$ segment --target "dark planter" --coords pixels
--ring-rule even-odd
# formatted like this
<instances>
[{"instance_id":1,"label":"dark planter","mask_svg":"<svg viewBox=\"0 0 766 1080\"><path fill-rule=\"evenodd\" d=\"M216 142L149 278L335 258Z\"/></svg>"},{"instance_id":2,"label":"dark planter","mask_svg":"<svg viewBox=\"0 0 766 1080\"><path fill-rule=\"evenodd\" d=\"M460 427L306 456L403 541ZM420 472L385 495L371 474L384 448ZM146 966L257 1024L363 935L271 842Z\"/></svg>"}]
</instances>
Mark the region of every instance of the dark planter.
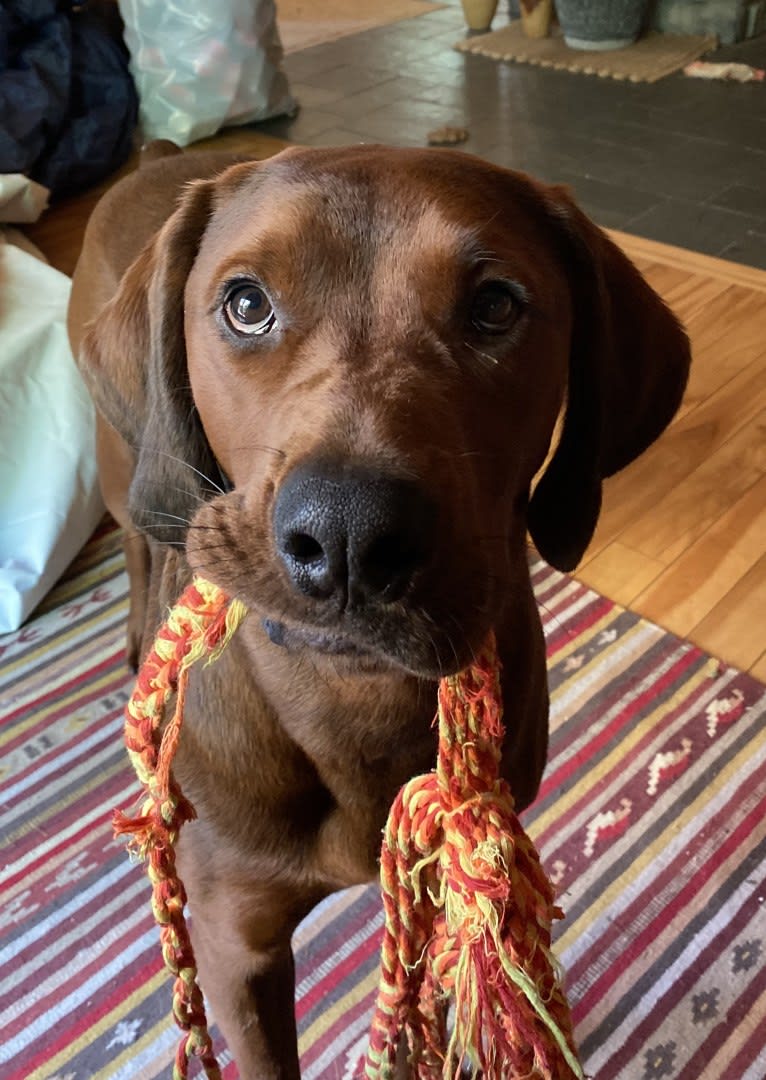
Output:
<instances>
[{"instance_id":1,"label":"dark planter","mask_svg":"<svg viewBox=\"0 0 766 1080\"><path fill-rule=\"evenodd\" d=\"M646 22L649 0L556 0L556 9L566 44L574 49L606 50L623 48L633 43L638 37Z\"/></svg>"}]
</instances>

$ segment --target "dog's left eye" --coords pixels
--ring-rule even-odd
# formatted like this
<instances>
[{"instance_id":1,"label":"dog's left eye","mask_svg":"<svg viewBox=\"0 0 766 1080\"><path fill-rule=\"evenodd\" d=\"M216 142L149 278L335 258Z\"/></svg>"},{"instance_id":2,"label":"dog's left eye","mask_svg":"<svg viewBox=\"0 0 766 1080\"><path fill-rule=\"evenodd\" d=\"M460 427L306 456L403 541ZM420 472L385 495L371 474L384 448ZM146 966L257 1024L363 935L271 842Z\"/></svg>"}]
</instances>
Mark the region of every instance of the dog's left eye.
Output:
<instances>
[{"instance_id":1,"label":"dog's left eye","mask_svg":"<svg viewBox=\"0 0 766 1080\"><path fill-rule=\"evenodd\" d=\"M521 313L522 307L518 297L514 293L509 285L501 281L488 281L481 284L474 295L471 310L471 320L475 328L485 334L500 334L510 330Z\"/></svg>"},{"instance_id":2,"label":"dog's left eye","mask_svg":"<svg viewBox=\"0 0 766 1080\"><path fill-rule=\"evenodd\" d=\"M232 328L237 334L250 336L269 333L276 323L276 316L271 302L263 288L254 283L239 283L230 288L225 297L223 307L226 318Z\"/></svg>"}]
</instances>

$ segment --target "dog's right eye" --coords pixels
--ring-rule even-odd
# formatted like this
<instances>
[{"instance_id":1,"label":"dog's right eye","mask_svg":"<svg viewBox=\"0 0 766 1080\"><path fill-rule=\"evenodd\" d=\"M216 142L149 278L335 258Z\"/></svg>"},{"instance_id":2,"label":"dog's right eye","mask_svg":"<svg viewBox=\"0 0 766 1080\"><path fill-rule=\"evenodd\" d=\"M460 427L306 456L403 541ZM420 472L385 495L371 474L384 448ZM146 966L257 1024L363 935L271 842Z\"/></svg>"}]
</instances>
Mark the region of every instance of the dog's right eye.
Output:
<instances>
[{"instance_id":1,"label":"dog's right eye","mask_svg":"<svg viewBox=\"0 0 766 1080\"><path fill-rule=\"evenodd\" d=\"M223 310L228 323L237 334L247 336L261 335L269 333L276 323L276 316L271 301L262 287L252 282L244 283L240 282L229 289L224 299Z\"/></svg>"},{"instance_id":2,"label":"dog's right eye","mask_svg":"<svg viewBox=\"0 0 766 1080\"><path fill-rule=\"evenodd\" d=\"M509 332L519 318L523 309L517 294L509 283L501 280L487 280L481 284L474 295L471 312L472 325L483 334L496 335Z\"/></svg>"}]
</instances>

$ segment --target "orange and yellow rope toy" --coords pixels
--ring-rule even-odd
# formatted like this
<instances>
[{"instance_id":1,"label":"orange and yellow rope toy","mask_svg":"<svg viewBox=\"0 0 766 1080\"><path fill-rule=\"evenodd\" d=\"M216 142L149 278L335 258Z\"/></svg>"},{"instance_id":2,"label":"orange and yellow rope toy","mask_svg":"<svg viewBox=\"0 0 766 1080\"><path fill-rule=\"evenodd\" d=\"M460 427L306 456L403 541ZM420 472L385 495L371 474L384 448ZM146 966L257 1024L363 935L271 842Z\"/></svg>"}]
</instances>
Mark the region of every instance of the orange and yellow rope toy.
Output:
<instances>
[{"instance_id":1,"label":"orange and yellow rope toy","mask_svg":"<svg viewBox=\"0 0 766 1080\"><path fill-rule=\"evenodd\" d=\"M472 667L440 681L438 699L439 747L436 771L407 783L393 804L384 835L380 869L386 919L381 958L381 976L365 1069L367 1080L394 1080L400 1043L404 1037L412 1075L421 1080L458 1077L465 1068L490 1080L582 1080L568 1008L551 951L551 926L561 915L535 849L515 816L511 791L499 775L503 729L497 655L491 638ZM177 1051L173 1080L187 1078L191 1057L199 1057L208 1079L219 1078L184 914L186 897L175 867L174 844L181 826L195 814L172 777L171 765L180 734L189 669L198 659L216 659L246 614L245 606L198 577L171 611L143 665L126 711L126 744L146 797L139 817L115 816L115 832L133 835L128 847L148 861L153 911L160 928L164 961L175 977L173 1013L184 1034ZM175 693L175 711L166 723L164 710Z\"/></svg>"}]
</instances>

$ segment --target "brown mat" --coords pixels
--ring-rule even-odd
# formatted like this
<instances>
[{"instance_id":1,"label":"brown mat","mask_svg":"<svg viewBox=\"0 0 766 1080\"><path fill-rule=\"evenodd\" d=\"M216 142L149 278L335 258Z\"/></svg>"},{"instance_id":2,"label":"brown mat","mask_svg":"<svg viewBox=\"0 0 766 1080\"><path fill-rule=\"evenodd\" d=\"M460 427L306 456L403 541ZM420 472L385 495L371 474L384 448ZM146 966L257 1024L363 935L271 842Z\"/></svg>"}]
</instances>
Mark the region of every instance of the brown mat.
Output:
<instances>
[{"instance_id":1,"label":"brown mat","mask_svg":"<svg viewBox=\"0 0 766 1080\"><path fill-rule=\"evenodd\" d=\"M445 5L424 0L386 0L385 4L377 0L322 0L321 5L314 0L277 0L277 24L285 53L290 53L377 27L424 14L439 9Z\"/></svg>"},{"instance_id":2,"label":"brown mat","mask_svg":"<svg viewBox=\"0 0 766 1080\"><path fill-rule=\"evenodd\" d=\"M475 53L497 60L509 60L580 73L636 82L653 82L681 68L716 46L718 39L713 35L683 36L650 32L631 46L623 49L606 51L582 51L568 48L558 27L550 37L539 39L527 38L518 19L500 30L461 41L454 46L459 51Z\"/></svg>"}]
</instances>

